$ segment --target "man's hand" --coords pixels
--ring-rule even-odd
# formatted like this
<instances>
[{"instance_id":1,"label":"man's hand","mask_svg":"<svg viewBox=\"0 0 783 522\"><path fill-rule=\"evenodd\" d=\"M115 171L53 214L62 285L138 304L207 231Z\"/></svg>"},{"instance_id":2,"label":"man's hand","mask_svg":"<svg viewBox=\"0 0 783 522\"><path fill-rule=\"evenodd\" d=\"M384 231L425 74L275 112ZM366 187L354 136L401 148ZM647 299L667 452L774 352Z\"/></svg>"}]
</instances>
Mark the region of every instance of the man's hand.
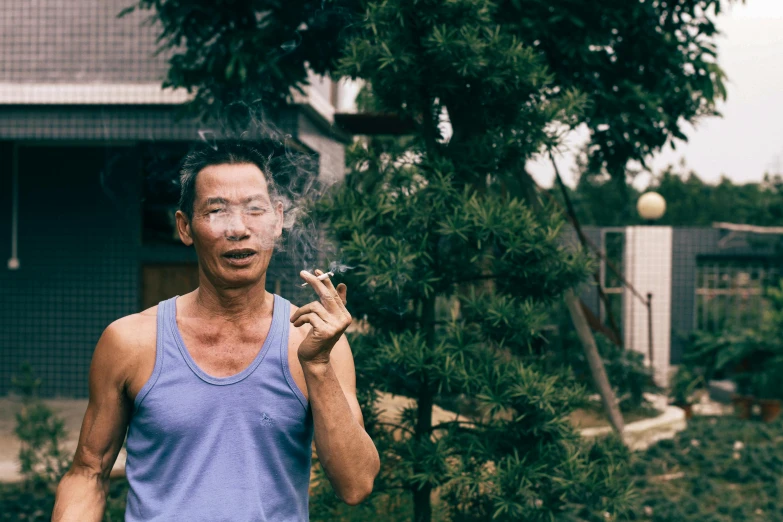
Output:
<instances>
[{"instance_id":1,"label":"man's hand","mask_svg":"<svg viewBox=\"0 0 783 522\"><path fill-rule=\"evenodd\" d=\"M331 350L353 320L345 307L347 292L346 284L340 283L336 289L328 278L322 281L316 278L324 272L315 269L315 276L306 271L300 272L300 277L310 285L318 294L321 301L314 301L300 308L292 315L291 320L295 327L299 327L306 323L311 325L310 331L298 348L298 356L302 365L319 364L329 363Z\"/></svg>"}]
</instances>

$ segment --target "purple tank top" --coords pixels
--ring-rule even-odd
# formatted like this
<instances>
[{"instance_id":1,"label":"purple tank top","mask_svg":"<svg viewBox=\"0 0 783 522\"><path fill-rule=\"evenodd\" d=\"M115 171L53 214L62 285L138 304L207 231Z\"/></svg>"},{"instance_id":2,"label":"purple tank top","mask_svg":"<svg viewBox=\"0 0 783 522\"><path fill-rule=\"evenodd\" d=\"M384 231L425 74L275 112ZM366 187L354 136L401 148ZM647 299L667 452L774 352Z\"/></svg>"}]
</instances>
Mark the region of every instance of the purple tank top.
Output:
<instances>
[{"instance_id":1,"label":"purple tank top","mask_svg":"<svg viewBox=\"0 0 783 522\"><path fill-rule=\"evenodd\" d=\"M307 521L313 423L307 401L293 379L288 366L288 342L290 302L275 294L272 324L266 340L252 363L238 374L223 378L212 377L198 367L185 347L176 322L176 296L160 303L158 308L156 361L152 375L136 397L128 431L126 473L130 485L125 516L126 522L181 521L282 522Z\"/></svg>"}]
</instances>

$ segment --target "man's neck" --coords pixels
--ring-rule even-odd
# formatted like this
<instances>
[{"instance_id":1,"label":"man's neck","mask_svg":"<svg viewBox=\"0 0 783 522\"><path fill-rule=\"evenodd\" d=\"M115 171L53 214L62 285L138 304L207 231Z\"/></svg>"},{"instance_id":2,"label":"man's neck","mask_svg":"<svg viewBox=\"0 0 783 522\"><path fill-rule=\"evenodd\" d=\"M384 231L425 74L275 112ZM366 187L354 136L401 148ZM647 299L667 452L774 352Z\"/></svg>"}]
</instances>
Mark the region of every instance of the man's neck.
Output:
<instances>
[{"instance_id":1,"label":"man's neck","mask_svg":"<svg viewBox=\"0 0 783 522\"><path fill-rule=\"evenodd\" d=\"M199 287L194 293L195 297L193 301L195 311L198 316L219 319L229 322L240 324L246 321L257 322L259 318L272 315L274 301L271 294L267 293L265 289L265 276L253 286L238 288L218 288L207 282L202 281Z\"/></svg>"}]
</instances>

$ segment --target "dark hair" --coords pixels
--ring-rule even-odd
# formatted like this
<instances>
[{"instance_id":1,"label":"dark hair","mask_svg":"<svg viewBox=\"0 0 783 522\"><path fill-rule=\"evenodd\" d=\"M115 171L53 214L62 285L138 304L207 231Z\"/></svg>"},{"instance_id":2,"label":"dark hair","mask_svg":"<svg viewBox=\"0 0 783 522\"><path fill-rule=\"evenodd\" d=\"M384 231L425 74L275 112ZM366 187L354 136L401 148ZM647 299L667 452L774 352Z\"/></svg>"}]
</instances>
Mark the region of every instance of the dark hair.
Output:
<instances>
[{"instance_id":1,"label":"dark hair","mask_svg":"<svg viewBox=\"0 0 783 522\"><path fill-rule=\"evenodd\" d=\"M277 192L268 164L267 158L259 151L258 147L249 142L235 141L224 141L211 144L200 144L191 149L182 161L180 169L180 182L181 190L180 195L179 208L188 218L192 220L197 175L204 169L210 166L223 165L251 164L256 165L263 174L266 180L270 197L274 200Z\"/></svg>"}]
</instances>

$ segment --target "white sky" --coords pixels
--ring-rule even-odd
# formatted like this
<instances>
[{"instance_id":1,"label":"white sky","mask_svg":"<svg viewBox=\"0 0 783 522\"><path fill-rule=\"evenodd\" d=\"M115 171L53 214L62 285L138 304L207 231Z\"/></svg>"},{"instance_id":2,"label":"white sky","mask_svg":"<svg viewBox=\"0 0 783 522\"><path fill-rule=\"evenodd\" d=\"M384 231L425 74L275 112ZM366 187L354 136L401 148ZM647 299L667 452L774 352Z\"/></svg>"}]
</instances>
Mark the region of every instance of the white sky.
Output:
<instances>
[{"instance_id":1,"label":"white sky","mask_svg":"<svg viewBox=\"0 0 783 522\"><path fill-rule=\"evenodd\" d=\"M705 181L714 182L724 175L737 183L760 181L766 171L783 173L783 0L747 0L746 5L736 4L727 8L717 21L718 28L723 34L718 37L719 63L728 76L728 99L718 107L724 118L703 119L695 128L688 125L685 132L689 139L688 143L678 142L676 150L666 149L655 155L651 163L656 173L668 164L679 163L681 159ZM550 164L543 160L529 164L530 170L540 185L551 186L555 174ZM557 162L566 184L575 181L573 155L567 152ZM586 132L575 132L569 138L569 147L574 151L586 138Z\"/></svg>"}]
</instances>

